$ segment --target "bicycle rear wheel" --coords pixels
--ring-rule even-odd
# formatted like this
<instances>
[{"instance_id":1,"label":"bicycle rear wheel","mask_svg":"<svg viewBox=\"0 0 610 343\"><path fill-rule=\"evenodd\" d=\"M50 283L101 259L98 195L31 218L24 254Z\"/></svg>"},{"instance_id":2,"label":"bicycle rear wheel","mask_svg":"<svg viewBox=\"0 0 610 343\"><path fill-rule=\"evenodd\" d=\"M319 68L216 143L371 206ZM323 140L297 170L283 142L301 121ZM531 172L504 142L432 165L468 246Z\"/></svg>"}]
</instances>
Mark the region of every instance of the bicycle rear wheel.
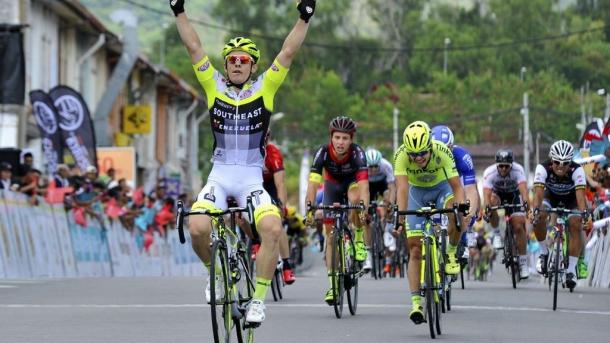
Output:
<instances>
[{"instance_id":1,"label":"bicycle rear wheel","mask_svg":"<svg viewBox=\"0 0 610 343\"><path fill-rule=\"evenodd\" d=\"M245 253L240 253L238 256L238 263L239 275L237 285L236 283L237 289L238 301L237 303L241 317L239 321L236 322L236 330L238 343L250 343L254 341L254 327L246 327L245 316L245 309L244 305L248 303L252 299L255 289L254 283L250 277L250 273L248 269L249 264L248 259L245 255Z\"/></svg>"},{"instance_id":2,"label":"bicycle rear wheel","mask_svg":"<svg viewBox=\"0 0 610 343\"><path fill-rule=\"evenodd\" d=\"M553 310L555 311L557 307L557 297L559 280L560 272L559 267L560 269L560 265L562 250L561 244L556 237L555 239L556 241L554 247L555 248L553 252L554 257L553 266L554 269L552 273L553 277Z\"/></svg>"},{"instance_id":3,"label":"bicycle rear wheel","mask_svg":"<svg viewBox=\"0 0 610 343\"><path fill-rule=\"evenodd\" d=\"M337 318L341 318L343 309L344 294L344 276L345 267L344 263L345 253L344 242L341 231L337 229L334 229L332 249L331 265L334 270L331 277L335 299L333 305L335 314Z\"/></svg>"},{"instance_id":4,"label":"bicycle rear wheel","mask_svg":"<svg viewBox=\"0 0 610 343\"><path fill-rule=\"evenodd\" d=\"M426 314L426 321L428 321L431 338L436 338L435 325L435 316L436 312L435 297L435 293L434 270L432 264L431 251L431 247L429 242L425 242L425 255L423 260L425 264L424 269L425 276L424 278L425 282L424 295Z\"/></svg>"},{"instance_id":5,"label":"bicycle rear wheel","mask_svg":"<svg viewBox=\"0 0 610 343\"><path fill-rule=\"evenodd\" d=\"M212 266L210 269L210 303L213 335L215 343L225 342L229 342L231 333L235 327L235 322L233 321L232 308L232 302L230 276L228 272L229 267L227 251L223 241L214 241L212 248ZM216 278L219 277L221 284L219 287L220 295L216 291ZM220 270L217 270L217 266L220 266ZM236 334L241 333L236 330Z\"/></svg>"},{"instance_id":6,"label":"bicycle rear wheel","mask_svg":"<svg viewBox=\"0 0 610 343\"><path fill-rule=\"evenodd\" d=\"M348 307L351 315L355 315L357 310L358 298L358 279L357 275L359 271L358 265L352 256L355 256L355 247L352 240L350 240L348 246L349 252L346 254L345 259L347 261L346 266L346 270L347 272L344 277L348 303Z\"/></svg>"}]
</instances>

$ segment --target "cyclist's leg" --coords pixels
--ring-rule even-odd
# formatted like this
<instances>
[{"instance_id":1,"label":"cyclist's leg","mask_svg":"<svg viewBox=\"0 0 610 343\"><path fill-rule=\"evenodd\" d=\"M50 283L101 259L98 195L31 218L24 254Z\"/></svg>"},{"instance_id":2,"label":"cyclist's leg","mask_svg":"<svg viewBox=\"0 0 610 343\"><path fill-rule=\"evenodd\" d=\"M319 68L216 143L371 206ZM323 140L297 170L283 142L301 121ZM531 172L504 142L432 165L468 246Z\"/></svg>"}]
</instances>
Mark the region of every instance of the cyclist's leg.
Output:
<instances>
[{"instance_id":1,"label":"cyclist's leg","mask_svg":"<svg viewBox=\"0 0 610 343\"><path fill-rule=\"evenodd\" d=\"M581 238L582 226L581 217L578 215L570 215L568 221L566 230L569 230L568 255L569 255L568 267L566 277L566 283L569 288L576 286L576 269L582 248L582 242ZM568 208L577 209L575 205Z\"/></svg>"},{"instance_id":2,"label":"cyclist's leg","mask_svg":"<svg viewBox=\"0 0 610 343\"><path fill-rule=\"evenodd\" d=\"M548 214L545 212L541 212L540 216L538 221L534 227L534 233L539 244L540 248L540 254L536 266L537 272L541 274L545 274L546 272L547 263L549 254L549 250L546 242L547 232L547 224ZM544 208L551 208L551 203L549 199L545 198L543 201L542 206Z\"/></svg>"},{"instance_id":3,"label":"cyclist's leg","mask_svg":"<svg viewBox=\"0 0 610 343\"><path fill-rule=\"evenodd\" d=\"M410 257L407 271L409 286L411 293L412 309L409 318L417 324L423 322L423 309L420 289L422 254L422 246L421 239L423 236L422 226L424 218L413 216L408 216L406 222L406 234ZM429 188L415 187L417 186L409 186L408 210L416 210L426 205L429 200L427 196Z\"/></svg>"},{"instance_id":4,"label":"cyclist's leg","mask_svg":"<svg viewBox=\"0 0 610 343\"><path fill-rule=\"evenodd\" d=\"M275 271L279 253L279 239L282 231L281 216L277 207L272 204L271 198L262 185L262 180L255 178L250 179L252 180L242 179L242 183L236 183L234 187L236 198L238 202L241 206L245 206L247 197L250 196L254 207L254 216L253 221L261 239L261 246L257 255L256 264L256 287L252 302L245 319L249 322L261 322L265 319L263 302Z\"/></svg>"},{"instance_id":5,"label":"cyclist's leg","mask_svg":"<svg viewBox=\"0 0 610 343\"><path fill-rule=\"evenodd\" d=\"M447 226L448 238L446 254L447 252L447 261L445 265L445 273L452 275L456 275L460 272L460 267L457 254L457 250L461 235L461 232L457 230L453 213L446 215L448 221ZM447 182L443 182L435 187L436 191L436 204L438 208L449 208L453 207L454 197L452 190Z\"/></svg>"},{"instance_id":6,"label":"cyclist's leg","mask_svg":"<svg viewBox=\"0 0 610 343\"><path fill-rule=\"evenodd\" d=\"M188 227L192 242L193 249L197 255L209 270L211 256L211 250L210 246L212 226L210 216L193 216L189 217L189 222ZM197 200L192 206L192 210L205 210L226 209L226 193L220 182L209 179L207 183L198 195Z\"/></svg>"},{"instance_id":7,"label":"cyclist's leg","mask_svg":"<svg viewBox=\"0 0 610 343\"><path fill-rule=\"evenodd\" d=\"M516 245L517 252L519 256L520 276L521 279L527 279L529 276L528 257L527 252L527 235L525 213L520 211L521 212L514 212L510 214L510 223L514 233L515 238L514 241ZM516 198L514 203L518 204L522 203L520 197Z\"/></svg>"},{"instance_id":8,"label":"cyclist's leg","mask_svg":"<svg viewBox=\"0 0 610 343\"><path fill-rule=\"evenodd\" d=\"M325 253L328 279L329 283L329 288L325 296L325 301L331 304L334 302L335 296L332 291L333 285L333 279L332 277L336 267L332 265L332 246L334 242L333 228L334 222L332 215L329 211L325 211L324 216L323 223L325 235L326 251ZM344 203L347 199L346 193L348 185L337 183L326 179L324 186L324 191L323 204L327 206L331 205L334 203Z\"/></svg>"},{"instance_id":9,"label":"cyclist's leg","mask_svg":"<svg viewBox=\"0 0 610 343\"><path fill-rule=\"evenodd\" d=\"M354 240L356 251L356 260L362 262L366 260L369 254L368 253L370 238L370 230L366 223L361 222L358 210L351 210L349 216L349 221L352 225L354 229ZM349 204L358 204L360 201L360 191L357 183L353 182L349 184L347 194Z\"/></svg>"}]
</instances>

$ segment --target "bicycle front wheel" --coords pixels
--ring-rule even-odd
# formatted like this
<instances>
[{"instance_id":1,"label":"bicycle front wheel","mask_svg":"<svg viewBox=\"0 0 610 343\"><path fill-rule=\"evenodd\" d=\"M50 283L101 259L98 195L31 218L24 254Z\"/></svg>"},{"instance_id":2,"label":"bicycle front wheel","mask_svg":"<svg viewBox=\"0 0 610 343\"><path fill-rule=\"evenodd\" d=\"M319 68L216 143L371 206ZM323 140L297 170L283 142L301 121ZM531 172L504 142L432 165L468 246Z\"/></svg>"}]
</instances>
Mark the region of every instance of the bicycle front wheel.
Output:
<instances>
[{"instance_id":1,"label":"bicycle front wheel","mask_svg":"<svg viewBox=\"0 0 610 343\"><path fill-rule=\"evenodd\" d=\"M354 260L353 256L355 256L355 247L352 240L350 240L348 246L348 252L345 257L346 262L346 268L347 272L344 279L345 281L345 287L347 295L348 305L349 310L351 315L355 315L356 313L358 301L358 279L357 275L359 272L357 265Z\"/></svg>"},{"instance_id":2,"label":"bicycle front wheel","mask_svg":"<svg viewBox=\"0 0 610 343\"><path fill-rule=\"evenodd\" d=\"M436 338L435 325L436 304L435 297L435 293L434 270L432 262L431 251L431 247L429 242L425 242L425 255L423 261L425 264L423 270L425 274L424 281L425 279L424 294L425 306L427 318L426 319L429 325L429 329L431 338Z\"/></svg>"},{"instance_id":3,"label":"bicycle front wheel","mask_svg":"<svg viewBox=\"0 0 610 343\"><path fill-rule=\"evenodd\" d=\"M562 250L561 243L556 241L554 246L555 248L553 252L554 256L552 278L553 276L553 310L555 311L557 307L557 300L558 288L560 273L560 262L562 258Z\"/></svg>"},{"instance_id":4,"label":"bicycle front wheel","mask_svg":"<svg viewBox=\"0 0 610 343\"><path fill-rule=\"evenodd\" d=\"M235 324L232 313L232 302L230 276L228 272L229 267L228 258L226 247L222 241L214 241L212 248L212 262L210 270L210 303L213 335L215 343L226 342L230 342L231 332L235 329ZM217 285L217 280L220 284Z\"/></svg>"},{"instance_id":5,"label":"bicycle front wheel","mask_svg":"<svg viewBox=\"0 0 610 343\"><path fill-rule=\"evenodd\" d=\"M333 305L336 317L341 318L343 309L344 291L344 276L345 267L344 263L345 253L344 242L341 231L335 228L333 236L334 236L332 247L332 251L331 264L333 272L331 277L332 281L333 294L335 299Z\"/></svg>"},{"instance_id":6,"label":"bicycle front wheel","mask_svg":"<svg viewBox=\"0 0 610 343\"><path fill-rule=\"evenodd\" d=\"M506 230L505 237L505 247L504 251L505 255L505 263L506 267L510 269L512 285L514 289L516 289L518 278L519 280L519 275L518 265L515 261L515 248L513 232L512 228L509 223Z\"/></svg>"}]
</instances>

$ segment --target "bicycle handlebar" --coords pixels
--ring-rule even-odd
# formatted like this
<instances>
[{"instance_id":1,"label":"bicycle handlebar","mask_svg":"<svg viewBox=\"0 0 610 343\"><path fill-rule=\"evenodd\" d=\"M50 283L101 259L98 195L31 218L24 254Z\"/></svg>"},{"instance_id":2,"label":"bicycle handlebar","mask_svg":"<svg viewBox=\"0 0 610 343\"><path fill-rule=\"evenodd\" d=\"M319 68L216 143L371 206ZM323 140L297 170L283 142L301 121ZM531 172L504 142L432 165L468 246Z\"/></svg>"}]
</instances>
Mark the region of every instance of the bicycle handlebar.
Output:
<instances>
[{"instance_id":1,"label":"bicycle handlebar","mask_svg":"<svg viewBox=\"0 0 610 343\"><path fill-rule=\"evenodd\" d=\"M229 214L237 213L248 212L250 218L253 218L254 209L252 203L252 199L249 195L247 198L247 207L231 207L226 210L222 211L198 210L197 211L187 210L184 209L184 205L182 201L178 201L177 206L176 225L176 229L178 230L180 243L183 244L187 241L186 240L183 227L183 223L184 217L195 215L206 215L212 217L220 217Z\"/></svg>"},{"instance_id":2,"label":"bicycle handlebar","mask_svg":"<svg viewBox=\"0 0 610 343\"><path fill-rule=\"evenodd\" d=\"M340 211L355 210L353 209L359 210L363 210L365 209L364 202L360 201L361 202L357 205L346 205L338 203L334 203L331 205L322 205L312 206L310 201L307 204L307 211L309 212L313 210L329 210Z\"/></svg>"},{"instance_id":3,"label":"bicycle handlebar","mask_svg":"<svg viewBox=\"0 0 610 343\"><path fill-rule=\"evenodd\" d=\"M487 222L491 221L489 217L492 211L493 212L502 209L506 210L511 209L515 209L523 211L527 211L527 202L522 203L524 204L505 204L494 206L486 206L485 211L485 213L483 219Z\"/></svg>"},{"instance_id":4,"label":"bicycle handlebar","mask_svg":"<svg viewBox=\"0 0 610 343\"><path fill-rule=\"evenodd\" d=\"M417 210L411 210L401 211L397 209L397 205L394 206L394 223L396 228L400 224L398 223L399 215L410 215L429 218L437 214L445 214L452 213L455 215L454 219L456 223L456 227L459 233L461 230L461 222L458 218L458 212L468 216L470 206L469 202L462 204L454 203L451 208L447 208L437 209L432 206L423 207Z\"/></svg>"},{"instance_id":5,"label":"bicycle handlebar","mask_svg":"<svg viewBox=\"0 0 610 343\"><path fill-rule=\"evenodd\" d=\"M573 214L576 215L580 215L584 221L589 215L589 211L587 210L583 211L571 209L567 209L562 207L556 207L552 208L541 208L543 209L536 208L533 213L534 217L531 224L536 225L539 221L539 216L538 216L540 212L553 213L560 215L560 216Z\"/></svg>"}]
</instances>

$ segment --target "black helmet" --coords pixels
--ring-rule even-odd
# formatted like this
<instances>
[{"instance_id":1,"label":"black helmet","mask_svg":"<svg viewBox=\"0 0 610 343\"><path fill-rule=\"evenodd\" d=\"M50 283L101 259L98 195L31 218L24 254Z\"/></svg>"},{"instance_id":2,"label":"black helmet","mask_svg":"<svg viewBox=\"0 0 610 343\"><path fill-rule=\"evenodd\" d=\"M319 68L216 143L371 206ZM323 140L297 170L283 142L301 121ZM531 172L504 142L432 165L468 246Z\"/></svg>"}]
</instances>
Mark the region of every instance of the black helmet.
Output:
<instances>
[{"instance_id":1,"label":"black helmet","mask_svg":"<svg viewBox=\"0 0 610 343\"><path fill-rule=\"evenodd\" d=\"M6 162L0 162L0 171L11 171L12 169L12 167L10 163Z\"/></svg>"},{"instance_id":2,"label":"black helmet","mask_svg":"<svg viewBox=\"0 0 610 343\"><path fill-rule=\"evenodd\" d=\"M506 149L502 148L497 151L495 157L495 162L498 163L504 163L508 164L513 163L513 153L511 149Z\"/></svg>"},{"instance_id":3,"label":"black helmet","mask_svg":"<svg viewBox=\"0 0 610 343\"><path fill-rule=\"evenodd\" d=\"M336 131L350 134L352 136L356 131L356 123L350 118L346 116L338 116L331 120L329 126L329 130L331 134Z\"/></svg>"}]
</instances>

